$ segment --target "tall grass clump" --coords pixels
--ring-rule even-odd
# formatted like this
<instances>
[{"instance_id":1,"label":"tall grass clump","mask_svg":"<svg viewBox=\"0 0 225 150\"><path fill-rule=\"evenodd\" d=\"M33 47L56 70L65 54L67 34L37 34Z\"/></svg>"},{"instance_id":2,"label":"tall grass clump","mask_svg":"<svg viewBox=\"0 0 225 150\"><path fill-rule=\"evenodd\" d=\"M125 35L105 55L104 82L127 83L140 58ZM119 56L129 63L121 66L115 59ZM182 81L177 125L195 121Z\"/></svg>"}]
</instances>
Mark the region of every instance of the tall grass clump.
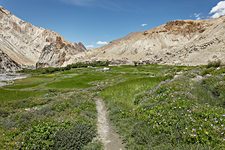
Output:
<instances>
[{"instance_id":1,"label":"tall grass clump","mask_svg":"<svg viewBox=\"0 0 225 150\"><path fill-rule=\"evenodd\" d=\"M207 68L217 68L221 66L221 60L216 60L214 61L209 61L207 65Z\"/></svg>"}]
</instances>

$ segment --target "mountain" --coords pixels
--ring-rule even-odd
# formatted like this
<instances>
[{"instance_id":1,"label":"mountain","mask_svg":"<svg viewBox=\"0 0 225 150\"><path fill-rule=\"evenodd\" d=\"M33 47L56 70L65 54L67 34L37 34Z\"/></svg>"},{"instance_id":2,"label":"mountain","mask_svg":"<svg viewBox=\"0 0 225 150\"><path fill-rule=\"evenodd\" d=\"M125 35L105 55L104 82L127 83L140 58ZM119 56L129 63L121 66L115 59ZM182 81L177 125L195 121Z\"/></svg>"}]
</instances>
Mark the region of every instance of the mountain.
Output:
<instances>
[{"instance_id":1,"label":"mountain","mask_svg":"<svg viewBox=\"0 0 225 150\"><path fill-rule=\"evenodd\" d=\"M202 20L183 20L171 21L158 27L142 32L138 32L132 33L125 37L111 42L107 45L93 50L87 51L82 43L72 43L65 40L62 36L55 32L38 27L24 21L15 16L10 12L2 7L0 7L0 66L1 70L17 70L21 68L29 66L44 67L61 67L79 61L104 60L108 60L115 64L130 64L134 62L147 63L152 64L156 63L161 64L184 65L201 65L206 64L211 61L220 59L225 64L225 16L216 19Z\"/></svg>"},{"instance_id":2,"label":"mountain","mask_svg":"<svg viewBox=\"0 0 225 150\"><path fill-rule=\"evenodd\" d=\"M140 32L132 33L125 37L111 42L107 45L96 49L89 53L88 54L86 59L101 60L111 60L112 62L127 63L133 63L133 61L138 61L148 63L153 63L179 65L199 65L206 64L210 61L220 59L224 64L225 62L225 16L217 19L203 20L182 20L172 21L160 26L150 30L144 32Z\"/></svg>"},{"instance_id":3,"label":"mountain","mask_svg":"<svg viewBox=\"0 0 225 150\"><path fill-rule=\"evenodd\" d=\"M64 62L69 61L70 54L74 54L86 50L86 48L81 44L67 42L63 42L72 46L65 51L58 51L58 47L49 49L47 48L53 45L58 42L57 39L63 39L63 37L57 33L52 31L37 27L20 19L7 10L0 6L0 50L9 57L8 64L11 59L13 64L14 62L23 67L28 66L35 66L38 61L38 64L45 63L44 67L45 66L50 66L54 63L54 66L61 66ZM47 49L52 53L56 53L62 55L66 52L66 60L56 60L61 58L56 57L52 57L46 50ZM48 54L50 56L44 56ZM45 58L49 58L46 61ZM56 63L59 62L61 63Z\"/></svg>"}]
</instances>

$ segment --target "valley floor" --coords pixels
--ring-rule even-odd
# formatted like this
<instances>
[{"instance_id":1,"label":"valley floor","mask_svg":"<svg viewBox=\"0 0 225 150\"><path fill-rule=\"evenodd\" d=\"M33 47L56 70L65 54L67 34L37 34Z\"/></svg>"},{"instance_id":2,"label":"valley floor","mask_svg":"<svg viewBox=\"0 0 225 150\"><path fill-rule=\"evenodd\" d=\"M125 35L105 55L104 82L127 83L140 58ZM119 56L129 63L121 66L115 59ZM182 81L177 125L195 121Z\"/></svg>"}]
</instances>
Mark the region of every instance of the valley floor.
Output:
<instances>
[{"instance_id":1,"label":"valley floor","mask_svg":"<svg viewBox=\"0 0 225 150\"><path fill-rule=\"evenodd\" d=\"M109 67L110 70L100 67L92 68L80 68L50 73L34 71L30 72L30 76L25 79L16 80L14 84L5 86L0 88L0 149L72 149L83 150L117 149L146 150L151 149L155 150L190 149L225 149L225 68L208 68L204 66L198 67L186 67L151 65L142 66L125 66Z\"/></svg>"}]
</instances>

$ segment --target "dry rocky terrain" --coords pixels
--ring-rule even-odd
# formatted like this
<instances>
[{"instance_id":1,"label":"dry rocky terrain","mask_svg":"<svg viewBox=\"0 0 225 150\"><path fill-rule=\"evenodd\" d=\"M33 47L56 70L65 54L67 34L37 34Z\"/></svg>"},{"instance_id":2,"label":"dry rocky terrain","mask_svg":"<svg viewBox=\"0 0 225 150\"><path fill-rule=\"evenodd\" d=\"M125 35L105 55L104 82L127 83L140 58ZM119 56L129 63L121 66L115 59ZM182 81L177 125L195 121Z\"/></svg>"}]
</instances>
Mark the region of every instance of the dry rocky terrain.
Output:
<instances>
[{"instance_id":1,"label":"dry rocky terrain","mask_svg":"<svg viewBox=\"0 0 225 150\"><path fill-rule=\"evenodd\" d=\"M101 60L110 60L114 62L125 63L133 63L133 61L137 61L145 63L171 64L174 65L201 65L206 64L210 61L221 59L224 64L225 52L225 17L221 17L216 19L197 21L191 20L180 21L182 20L172 21L160 26L150 30L144 32L140 32L132 33L125 37L111 42L107 45L94 50L88 54L88 59Z\"/></svg>"}]
</instances>

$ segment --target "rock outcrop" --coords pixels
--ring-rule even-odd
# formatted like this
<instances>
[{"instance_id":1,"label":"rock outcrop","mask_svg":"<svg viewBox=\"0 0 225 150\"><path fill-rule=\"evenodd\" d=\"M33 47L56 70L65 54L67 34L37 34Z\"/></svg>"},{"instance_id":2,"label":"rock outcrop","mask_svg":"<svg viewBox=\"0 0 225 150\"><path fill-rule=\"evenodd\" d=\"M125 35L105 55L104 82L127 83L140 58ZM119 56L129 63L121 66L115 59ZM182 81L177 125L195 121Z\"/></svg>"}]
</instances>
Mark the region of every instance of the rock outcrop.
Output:
<instances>
[{"instance_id":1,"label":"rock outcrop","mask_svg":"<svg viewBox=\"0 0 225 150\"><path fill-rule=\"evenodd\" d=\"M65 41L60 37L57 37L55 42L53 42L49 45L45 46L37 63L37 68L48 67L57 67L64 66L68 64L67 62L74 58L78 54L83 52L87 50L86 49L82 43L69 43Z\"/></svg>"},{"instance_id":2,"label":"rock outcrop","mask_svg":"<svg viewBox=\"0 0 225 150\"><path fill-rule=\"evenodd\" d=\"M101 60L110 60L114 62L133 63L133 61L144 63L173 64L171 65L199 65L206 64L210 61L216 59L220 59L224 64L225 62L225 16L217 19L205 20L198 20L172 21L160 26L150 30L143 32L132 33L125 37L111 42L109 44L89 52L86 59Z\"/></svg>"},{"instance_id":3,"label":"rock outcrop","mask_svg":"<svg viewBox=\"0 0 225 150\"><path fill-rule=\"evenodd\" d=\"M7 54L6 54L2 51L0 49L0 74L7 71L8 72L13 72L17 71L22 67L14 61L10 58L9 58Z\"/></svg>"}]
</instances>

